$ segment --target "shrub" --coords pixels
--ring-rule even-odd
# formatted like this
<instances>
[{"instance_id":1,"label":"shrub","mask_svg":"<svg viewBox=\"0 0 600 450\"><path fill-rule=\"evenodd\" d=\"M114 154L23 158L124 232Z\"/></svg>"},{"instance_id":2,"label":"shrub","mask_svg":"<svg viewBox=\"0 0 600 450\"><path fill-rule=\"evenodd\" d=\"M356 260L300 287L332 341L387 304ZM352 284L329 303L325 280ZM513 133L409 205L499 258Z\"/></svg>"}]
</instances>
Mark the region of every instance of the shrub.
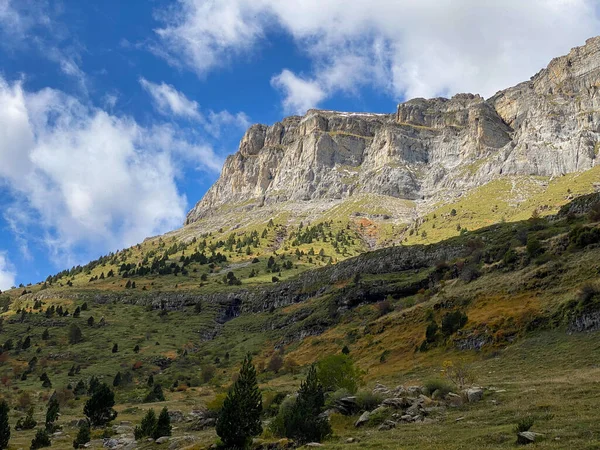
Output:
<instances>
[{"instance_id":1,"label":"shrub","mask_svg":"<svg viewBox=\"0 0 600 450\"><path fill-rule=\"evenodd\" d=\"M443 366L442 372L445 378L457 386L458 389L463 389L468 386L473 384L475 380L475 376L474 375L466 364L462 362L453 363L452 361L444 361Z\"/></svg>"},{"instance_id":2,"label":"shrub","mask_svg":"<svg viewBox=\"0 0 600 450\"><path fill-rule=\"evenodd\" d=\"M72 344L76 344L82 341L83 340L83 336L80 328L75 324L71 324L69 330L69 343Z\"/></svg>"},{"instance_id":3,"label":"shrub","mask_svg":"<svg viewBox=\"0 0 600 450\"><path fill-rule=\"evenodd\" d=\"M515 433L518 433L527 431L533 426L535 421L534 417L530 416L526 416L526 417L521 418L517 423L514 429Z\"/></svg>"},{"instance_id":4,"label":"shrub","mask_svg":"<svg viewBox=\"0 0 600 450\"><path fill-rule=\"evenodd\" d=\"M389 419L392 413L390 409L388 408L381 408L381 409L374 412L369 416L369 419L368 424L371 426L377 426Z\"/></svg>"},{"instance_id":5,"label":"shrub","mask_svg":"<svg viewBox=\"0 0 600 450\"><path fill-rule=\"evenodd\" d=\"M17 422L16 426L15 427L16 430L29 430L35 428L37 424L33 416L34 411L33 407L30 407L25 417L21 417Z\"/></svg>"},{"instance_id":6,"label":"shrub","mask_svg":"<svg viewBox=\"0 0 600 450\"><path fill-rule=\"evenodd\" d=\"M468 316L460 311L455 311L453 312L447 313L443 316L442 320L441 331L445 336L449 336L465 326L468 320Z\"/></svg>"},{"instance_id":7,"label":"shrub","mask_svg":"<svg viewBox=\"0 0 600 450\"><path fill-rule=\"evenodd\" d=\"M345 388L342 388L328 394L326 400L326 405L327 407L331 407L335 405L339 400L343 398L352 396L353 395L349 390Z\"/></svg>"},{"instance_id":8,"label":"shrub","mask_svg":"<svg viewBox=\"0 0 600 450\"><path fill-rule=\"evenodd\" d=\"M358 406L360 410L371 411L379 406L384 399L382 395L378 394L375 394L371 391L359 391L356 395L356 401Z\"/></svg>"},{"instance_id":9,"label":"shrub","mask_svg":"<svg viewBox=\"0 0 600 450\"><path fill-rule=\"evenodd\" d=\"M31 443L30 449L33 450L45 447L50 447L51 443L49 433L44 429L38 429L34 438Z\"/></svg>"},{"instance_id":10,"label":"shrub","mask_svg":"<svg viewBox=\"0 0 600 450\"><path fill-rule=\"evenodd\" d=\"M268 370L274 372L274 373L278 373L281 368L282 368L284 363L283 359L279 353L275 353L271 358L267 366Z\"/></svg>"},{"instance_id":11,"label":"shrub","mask_svg":"<svg viewBox=\"0 0 600 450\"><path fill-rule=\"evenodd\" d=\"M453 390L454 386L448 382L444 380L440 379L428 379L424 384L427 395L432 396L436 391L438 396L444 396Z\"/></svg>"},{"instance_id":12,"label":"shrub","mask_svg":"<svg viewBox=\"0 0 600 450\"><path fill-rule=\"evenodd\" d=\"M253 365L251 356L247 355L242 365L237 380L225 399L216 424L216 431L226 447L231 448L245 448L250 442L253 437L262 433L261 415L262 411L262 397L256 379L256 371Z\"/></svg>"},{"instance_id":13,"label":"shrub","mask_svg":"<svg viewBox=\"0 0 600 450\"><path fill-rule=\"evenodd\" d=\"M227 396L228 395L223 393L221 394L216 395L214 399L208 402L207 401L206 407L211 414L217 416L220 412L223 406L225 400Z\"/></svg>"},{"instance_id":14,"label":"shrub","mask_svg":"<svg viewBox=\"0 0 600 450\"><path fill-rule=\"evenodd\" d=\"M75 449L84 447L91 439L89 423L86 421L80 425L78 431L76 438L73 442L73 446Z\"/></svg>"},{"instance_id":15,"label":"shrub","mask_svg":"<svg viewBox=\"0 0 600 450\"><path fill-rule=\"evenodd\" d=\"M362 372L355 365L352 359L349 355L341 354L327 356L317 363L317 376L325 391L335 391L341 388L344 388L354 394L362 383Z\"/></svg>"}]
</instances>

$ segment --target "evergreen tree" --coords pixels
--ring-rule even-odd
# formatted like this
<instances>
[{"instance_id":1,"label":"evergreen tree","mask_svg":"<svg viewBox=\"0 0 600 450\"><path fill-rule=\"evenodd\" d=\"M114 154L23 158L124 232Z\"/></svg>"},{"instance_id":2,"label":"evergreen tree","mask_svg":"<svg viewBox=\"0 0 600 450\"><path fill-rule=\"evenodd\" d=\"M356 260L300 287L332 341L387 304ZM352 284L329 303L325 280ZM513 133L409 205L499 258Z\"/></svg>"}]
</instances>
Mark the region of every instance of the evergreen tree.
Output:
<instances>
[{"instance_id":1,"label":"evergreen tree","mask_svg":"<svg viewBox=\"0 0 600 450\"><path fill-rule=\"evenodd\" d=\"M60 406L58 401L55 396L50 398L46 415L45 423L46 429L50 432L54 432L57 427L55 423L58 419L60 411Z\"/></svg>"},{"instance_id":2,"label":"evergreen tree","mask_svg":"<svg viewBox=\"0 0 600 450\"><path fill-rule=\"evenodd\" d=\"M139 353L140 349L139 345L136 345L134 348L134 353L137 353L135 354Z\"/></svg>"},{"instance_id":3,"label":"evergreen tree","mask_svg":"<svg viewBox=\"0 0 600 450\"><path fill-rule=\"evenodd\" d=\"M145 403L158 402L165 401L164 393L160 384L156 384L153 388L146 396L144 400Z\"/></svg>"},{"instance_id":4,"label":"evergreen tree","mask_svg":"<svg viewBox=\"0 0 600 450\"><path fill-rule=\"evenodd\" d=\"M322 385L318 380L316 368L313 365L309 370L306 380L301 384L296 401L289 415L284 422L286 437L293 439L298 442L302 443L309 442L319 442L332 432L327 418L320 416L325 403L324 390Z\"/></svg>"},{"instance_id":5,"label":"evergreen tree","mask_svg":"<svg viewBox=\"0 0 600 450\"><path fill-rule=\"evenodd\" d=\"M156 415L153 409L147 410L147 412L143 419L142 418L141 426L137 429L140 434L140 437L148 437L153 435L155 429L157 424L157 420Z\"/></svg>"},{"instance_id":6,"label":"evergreen tree","mask_svg":"<svg viewBox=\"0 0 600 450\"><path fill-rule=\"evenodd\" d=\"M82 381L84 380L79 380L75 387L73 391L74 395L78 396L80 395L84 395L86 392L86 387L84 382Z\"/></svg>"},{"instance_id":7,"label":"evergreen tree","mask_svg":"<svg viewBox=\"0 0 600 450\"><path fill-rule=\"evenodd\" d=\"M164 407L159 415L156 425L155 429L153 431L152 437L155 439L165 436L171 436L171 429L172 429L170 421L170 417L168 413L168 408Z\"/></svg>"},{"instance_id":8,"label":"evergreen tree","mask_svg":"<svg viewBox=\"0 0 600 450\"><path fill-rule=\"evenodd\" d=\"M0 450L8 448L8 444L10 437L9 412L9 407L6 401L2 400L0 403Z\"/></svg>"},{"instance_id":9,"label":"evergreen tree","mask_svg":"<svg viewBox=\"0 0 600 450\"><path fill-rule=\"evenodd\" d=\"M41 340L48 340L50 337L49 330L46 328L42 334L41 338L43 339Z\"/></svg>"},{"instance_id":10,"label":"evergreen tree","mask_svg":"<svg viewBox=\"0 0 600 450\"><path fill-rule=\"evenodd\" d=\"M24 350L28 349L31 345L31 340L30 336L27 336L23 342L22 347L23 351Z\"/></svg>"},{"instance_id":11,"label":"evergreen tree","mask_svg":"<svg viewBox=\"0 0 600 450\"><path fill-rule=\"evenodd\" d=\"M93 393L90 399L85 404L84 409L84 413L89 420L92 426L102 426L113 420L117 417L117 413L113 408L115 403L114 396L114 392L105 383L101 383L97 389Z\"/></svg>"},{"instance_id":12,"label":"evergreen tree","mask_svg":"<svg viewBox=\"0 0 600 450\"><path fill-rule=\"evenodd\" d=\"M94 317L92 316L90 316L87 321L88 326L93 327L94 323Z\"/></svg>"},{"instance_id":13,"label":"evergreen tree","mask_svg":"<svg viewBox=\"0 0 600 450\"><path fill-rule=\"evenodd\" d=\"M40 381L42 381L42 387L47 388L51 388L52 386L52 384L46 372L44 372L40 377Z\"/></svg>"},{"instance_id":14,"label":"evergreen tree","mask_svg":"<svg viewBox=\"0 0 600 450\"><path fill-rule=\"evenodd\" d=\"M225 400L216 425L216 431L226 447L241 448L247 447L253 437L262 433L261 415L262 411L262 397L256 379L256 370L252 363L252 359L249 354L243 362L238 378Z\"/></svg>"},{"instance_id":15,"label":"evergreen tree","mask_svg":"<svg viewBox=\"0 0 600 450\"><path fill-rule=\"evenodd\" d=\"M83 340L83 336L80 328L75 324L71 324L71 325L69 329L69 343L72 344L76 344L82 341Z\"/></svg>"},{"instance_id":16,"label":"evergreen tree","mask_svg":"<svg viewBox=\"0 0 600 450\"><path fill-rule=\"evenodd\" d=\"M117 372L117 373L114 378L113 382L113 386L116 387L121 385L122 381L122 376L120 372Z\"/></svg>"},{"instance_id":17,"label":"evergreen tree","mask_svg":"<svg viewBox=\"0 0 600 450\"><path fill-rule=\"evenodd\" d=\"M112 349L112 353L117 353L118 351L118 344L116 343L114 343Z\"/></svg>"},{"instance_id":18,"label":"evergreen tree","mask_svg":"<svg viewBox=\"0 0 600 450\"><path fill-rule=\"evenodd\" d=\"M88 395L93 395L94 392L100 387L100 383L97 377L96 376L92 376L92 378L90 379L88 391Z\"/></svg>"},{"instance_id":19,"label":"evergreen tree","mask_svg":"<svg viewBox=\"0 0 600 450\"><path fill-rule=\"evenodd\" d=\"M34 450L45 447L50 447L51 445L50 437L48 433L45 429L38 429L34 438L31 443L30 450Z\"/></svg>"},{"instance_id":20,"label":"evergreen tree","mask_svg":"<svg viewBox=\"0 0 600 450\"><path fill-rule=\"evenodd\" d=\"M90 429L89 423L86 421L80 425L76 438L73 442L73 446L75 449L83 447L91 440Z\"/></svg>"}]
</instances>

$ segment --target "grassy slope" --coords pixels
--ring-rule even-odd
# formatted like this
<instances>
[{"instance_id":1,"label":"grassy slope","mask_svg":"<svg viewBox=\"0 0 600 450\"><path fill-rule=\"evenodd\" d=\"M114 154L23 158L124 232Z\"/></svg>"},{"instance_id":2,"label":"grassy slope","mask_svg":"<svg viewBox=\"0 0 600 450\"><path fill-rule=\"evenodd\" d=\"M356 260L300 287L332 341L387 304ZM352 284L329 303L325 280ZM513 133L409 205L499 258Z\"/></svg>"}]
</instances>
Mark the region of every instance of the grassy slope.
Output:
<instances>
[{"instance_id":1,"label":"grassy slope","mask_svg":"<svg viewBox=\"0 0 600 450\"><path fill-rule=\"evenodd\" d=\"M139 421L148 404L139 403L147 391L145 380L153 372L156 382L168 388L166 406L186 412L206 404L216 395L225 391L242 356L250 351L259 366L267 364L274 351L274 345L292 329L310 329L311 324L323 320L330 325L324 333L286 345L285 358L305 367L321 355L339 352L343 345L348 345L355 360L365 372L367 386L379 380L391 385L417 383L438 375L443 360L464 360L470 362L480 384L502 387L508 391L488 398L485 403L446 413L431 425L405 425L384 434L370 429L355 431L350 418L334 417L336 436L328 445L344 448L344 437L353 436L362 440L361 448L398 448L398 438L406 448L504 448L513 446L512 427L518 414L537 414L540 418L533 429L548 435L541 448L588 448L598 444L598 436L588 429L600 416L596 409L598 373L596 357L600 341L597 333L570 336L564 333L564 322L539 328L574 296L577 289L585 281L595 279L600 269L600 248L564 250L557 244L575 224L567 222L530 221L517 224L502 224L456 239L466 245L475 237L486 244L476 252L490 252L507 242L523 257L515 267L503 266L499 262L478 264L483 276L469 283L452 277L416 294L407 296L394 295L394 290L430 275L431 268L405 272L362 276L358 286L372 292L383 286L392 293L332 316L332 303L354 294L354 281L339 282L321 297L268 313L245 314L225 324L215 340L204 341L199 332L214 329L215 307L207 302L199 314L191 307L162 316L137 305L89 303L90 309L77 318L51 318L53 327L41 314L32 314L22 323L8 323L17 318L16 309L32 307L32 296L11 292L10 310L4 314L2 340L32 337L33 347L18 354L10 351L0 366L0 375L5 382L0 391L14 405L27 392L41 421L46 399L54 389L42 389L38 377L45 370L58 390L95 374L110 383L117 371L133 373L133 385L116 388L120 420ZM466 327L449 341L426 352L414 352L423 339L428 315L439 321L446 310L461 309L470 317ZM44 306L59 305L72 311L83 301L58 297L62 293L88 289L89 284L82 276L75 277L74 288L48 289ZM260 374L263 389L289 392L298 387L301 376L289 373L277 374L267 371ZM486 332L493 340L484 352L457 351L451 341ZM521 243L515 239L521 232L540 238L546 250L546 256L529 261ZM61 424L81 416L83 399L76 400L65 394ZM67 345L67 329L74 322L82 328L85 339L81 344ZM205 384L201 379L201 368L214 363L218 357L216 378ZM40 362L26 382L17 379L35 354ZM18 448L30 440L33 432L13 432L12 448ZM380 317L377 302L388 298L393 311ZM87 327L88 316L106 319L105 327ZM82 366L81 374L70 377L66 374L74 363ZM158 356L173 361L163 370L155 363ZM213 442L212 430L196 434L207 443ZM40 335L47 326L52 338L43 342ZM70 439L63 445L56 441L56 448L69 448ZM470 264L473 255L454 264ZM120 352L112 354L112 343L118 343ZM167 284L172 275L157 280ZM132 352L135 345L140 345L140 354ZM385 363L379 358L386 351ZM567 391L570 401L562 400Z\"/></svg>"}]
</instances>

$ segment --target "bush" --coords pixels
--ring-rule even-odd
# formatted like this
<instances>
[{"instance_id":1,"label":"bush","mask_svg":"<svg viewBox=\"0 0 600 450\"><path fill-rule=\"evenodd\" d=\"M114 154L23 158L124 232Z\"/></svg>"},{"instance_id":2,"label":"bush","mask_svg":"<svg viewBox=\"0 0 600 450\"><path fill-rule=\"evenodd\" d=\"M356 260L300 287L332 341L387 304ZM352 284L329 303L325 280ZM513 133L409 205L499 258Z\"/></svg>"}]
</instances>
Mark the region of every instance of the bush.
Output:
<instances>
[{"instance_id":1,"label":"bush","mask_svg":"<svg viewBox=\"0 0 600 450\"><path fill-rule=\"evenodd\" d=\"M515 433L518 433L527 431L533 426L535 421L534 417L530 416L527 416L520 419L514 429Z\"/></svg>"},{"instance_id":2,"label":"bush","mask_svg":"<svg viewBox=\"0 0 600 450\"><path fill-rule=\"evenodd\" d=\"M435 378L437 379L430 379L425 382L424 385L427 395L432 396L437 391L437 395L442 397L446 395L453 390L454 386L450 383L444 380Z\"/></svg>"},{"instance_id":3,"label":"bush","mask_svg":"<svg viewBox=\"0 0 600 450\"><path fill-rule=\"evenodd\" d=\"M30 449L33 450L45 447L50 447L51 443L49 434L46 430L42 429L38 429L34 438L31 443Z\"/></svg>"},{"instance_id":4,"label":"bush","mask_svg":"<svg viewBox=\"0 0 600 450\"><path fill-rule=\"evenodd\" d=\"M371 391L361 391L356 394L356 398L357 404L360 410L371 411L379 406L384 399L383 395L375 394Z\"/></svg>"},{"instance_id":5,"label":"bush","mask_svg":"<svg viewBox=\"0 0 600 450\"><path fill-rule=\"evenodd\" d=\"M354 364L353 360L349 355L341 354L327 356L317 363L317 373L318 379L325 391L331 392L343 388L347 389L350 393L355 393L362 382L362 372Z\"/></svg>"},{"instance_id":6,"label":"bush","mask_svg":"<svg viewBox=\"0 0 600 450\"><path fill-rule=\"evenodd\" d=\"M381 424L390 418L392 412L390 408L381 408L381 409L373 413L369 416L368 424L371 426L377 426Z\"/></svg>"},{"instance_id":7,"label":"bush","mask_svg":"<svg viewBox=\"0 0 600 450\"><path fill-rule=\"evenodd\" d=\"M91 439L89 423L86 421L80 425L76 438L73 442L73 446L75 449L84 447Z\"/></svg>"},{"instance_id":8,"label":"bush","mask_svg":"<svg viewBox=\"0 0 600 450\"><path fill-rule=\"evenodd\" d=\"M134 431L135 439L140 440L141 438L148 437L152 436L157 423L156 415L153 409L149 409L143 418L139 427L136 426Z\"/></svg>"},{"instance_id":9,"label":"bush","mask_svg":"<svg viewBox=\"0 0 600 450\"><path fill-rule=\"evenodd\" d=\"M441 331L445 336L449 336L465 326L468 320L468 316L460 311L456 311L445 314L442 319Z\"/></svg>"},{"instance_id":10,"label":"bush","mask_svg":"<svg viewBox=\"0 0 600 450\"><path fill-rule=\"evenodd\" d=\"M29 430L35 428L37 424L33 416L34 411L33 407L30 407L25 417L20 418L15 426L16 431L17 430Z\"/></svg>"}]
</instances>

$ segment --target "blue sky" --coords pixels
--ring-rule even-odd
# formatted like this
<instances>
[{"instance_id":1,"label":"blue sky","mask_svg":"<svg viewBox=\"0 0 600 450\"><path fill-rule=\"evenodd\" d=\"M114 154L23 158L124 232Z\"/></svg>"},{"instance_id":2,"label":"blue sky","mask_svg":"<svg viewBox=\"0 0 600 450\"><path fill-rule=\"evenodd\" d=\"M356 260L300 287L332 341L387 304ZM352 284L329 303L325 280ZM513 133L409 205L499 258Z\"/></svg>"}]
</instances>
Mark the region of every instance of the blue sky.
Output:
<instances>
[{"instance_id":1,"label":"blue sky","mask_svg":"<svg viewBox=\"0 0 600 450\"><path fill-rule=\"evenodd\" d=\"M392 112L399 101L418 96L448 96L462 91L488 95L530 77L555 57L599 33L598 0L510 0L483 2L472 0L350 0L289 0L143 0L90 2L77 0L0 0L0 288L42 280L50 274L180 226L189 210L217 178L223 159L234 151L247 126L256 122L271 124L290 114L302 114L310 107L351 111Z\"/></svg>"}]
</instances>

